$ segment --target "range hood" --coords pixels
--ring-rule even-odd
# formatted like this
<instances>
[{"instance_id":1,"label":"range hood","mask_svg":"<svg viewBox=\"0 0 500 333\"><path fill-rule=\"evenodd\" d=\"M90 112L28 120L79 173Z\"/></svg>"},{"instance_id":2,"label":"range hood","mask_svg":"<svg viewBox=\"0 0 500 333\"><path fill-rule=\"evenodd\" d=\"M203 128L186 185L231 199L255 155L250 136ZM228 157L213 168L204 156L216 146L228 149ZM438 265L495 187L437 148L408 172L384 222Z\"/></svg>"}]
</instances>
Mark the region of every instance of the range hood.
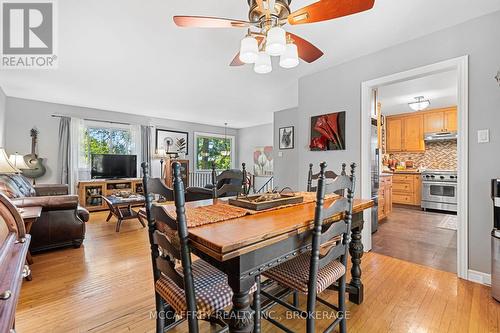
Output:
<instances>
[{"instance_id":1,"label":"range hood","mask_svg":"<svg viewBox=\"0 0 500 333\"><path fill-rule=\"evenodd\" d=\"M436 141L456 140L457 140L458 136L458 135L457 131L453 131L449 132L444 132L426 133L424 136L424 140L429 142Z\"/></svg>"}]
</instances>

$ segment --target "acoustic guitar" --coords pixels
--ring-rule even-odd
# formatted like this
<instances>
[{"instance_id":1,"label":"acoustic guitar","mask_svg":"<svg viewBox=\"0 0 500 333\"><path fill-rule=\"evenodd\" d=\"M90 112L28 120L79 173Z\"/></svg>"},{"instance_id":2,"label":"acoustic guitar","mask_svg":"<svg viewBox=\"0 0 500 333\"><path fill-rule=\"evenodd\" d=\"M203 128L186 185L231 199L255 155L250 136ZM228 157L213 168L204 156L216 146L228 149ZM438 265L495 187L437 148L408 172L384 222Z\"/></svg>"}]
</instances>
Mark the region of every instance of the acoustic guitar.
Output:
<instances>
[{"instance_id":1,"label":"acoustic guitar","mask_svg":"<svg viewBox=\"0 0 500 333\"><path fill-rule=\"evenodd\" d=\"M31 153L24 156L25 163L31 168L22 170L23 175L29 178L34 179L42 177L46 173L46 169L43 163L43 159L38 157L36 153L36 149L38 132L39 131L34 128L30 130L32 141Z\"/></svg>"}]
</instances>

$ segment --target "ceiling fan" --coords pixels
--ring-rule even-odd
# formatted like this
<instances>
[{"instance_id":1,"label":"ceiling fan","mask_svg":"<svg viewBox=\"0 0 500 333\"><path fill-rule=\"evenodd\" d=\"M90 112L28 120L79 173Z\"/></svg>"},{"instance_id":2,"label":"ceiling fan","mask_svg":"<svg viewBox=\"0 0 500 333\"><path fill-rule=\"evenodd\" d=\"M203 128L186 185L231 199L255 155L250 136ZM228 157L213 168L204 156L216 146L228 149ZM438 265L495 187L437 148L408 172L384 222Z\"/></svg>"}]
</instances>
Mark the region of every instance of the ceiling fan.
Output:
<instances>
[{"instance_id":1,"label":"ceiling fan","mask_svg":"<svg viewBox=\"0 0 500 333\"><path fill-rule=\"evenodd\" d=\"M313 62L323 56L323 52L311 43L294 34L285 31L282 27L288 23L292 25L305 24L329 20L369 10L373 8L375 0L322 0L292 12L290 8L291 0L247 0L249 7L248 21L242 20L200 16L174 16L173 19L176 25L180 27L225 28L247 28L248 32L241 42L240 50L229 66L241 66L245 64L254 64L255 72L263 74L272 72L271 56L280 56L280 66L284 68L293 68L299 64L299 58L309 63Z\"/></svg>"}]
</instances>

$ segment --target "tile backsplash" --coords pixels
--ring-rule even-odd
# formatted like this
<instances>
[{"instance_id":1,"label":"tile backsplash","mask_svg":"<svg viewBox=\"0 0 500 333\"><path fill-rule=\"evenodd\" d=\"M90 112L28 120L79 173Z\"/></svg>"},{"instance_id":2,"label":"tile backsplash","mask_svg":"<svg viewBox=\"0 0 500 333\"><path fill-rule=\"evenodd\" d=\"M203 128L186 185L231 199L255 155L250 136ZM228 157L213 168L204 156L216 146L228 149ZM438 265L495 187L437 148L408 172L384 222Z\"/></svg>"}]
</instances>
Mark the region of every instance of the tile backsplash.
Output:
<instances>
[{"instance_id":1,"label":"tile backsplash","mask_svg":"<svg viewBox=\"0 0 500 333\"><path fill-rule=\"evenodd\" d=\"M402 162L410 160L414 162L415 167L431 169L457 170L457 141L438 141L434 142L426 142L426 151L423 153L393 153L389 155Z\"/></svg>"}]
</instances>

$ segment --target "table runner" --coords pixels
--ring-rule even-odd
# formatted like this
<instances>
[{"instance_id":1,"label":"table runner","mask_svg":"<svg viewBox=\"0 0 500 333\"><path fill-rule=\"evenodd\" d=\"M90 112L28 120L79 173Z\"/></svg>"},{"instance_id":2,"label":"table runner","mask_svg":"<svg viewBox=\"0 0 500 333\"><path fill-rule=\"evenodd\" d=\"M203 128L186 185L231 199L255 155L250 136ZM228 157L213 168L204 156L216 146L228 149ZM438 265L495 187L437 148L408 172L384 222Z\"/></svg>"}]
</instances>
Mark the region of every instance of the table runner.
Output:
<instances>
[{"instance_id":1,"label":"table runner","mask_svg":"<svg viewBox=\"0 0 500 333\"><path fill-rule=\"evenodd\" d=\"M289 207L307 204L316 201L316 192L296 192L295 194L304 198L303 202L295 204L289 204L260 211L256 211L231 205L224 201L219 201L217 204L213 205L190 208L186 207L186 215L188 228L200 227L201 226L230 220L249 215L258 214ZM164 210L172 219L176 219L175 205L165 205ZM339 196L337 195L338 194L330 194L325 195L325 199L331 199Z\"/></svg>"}]
</instances>

